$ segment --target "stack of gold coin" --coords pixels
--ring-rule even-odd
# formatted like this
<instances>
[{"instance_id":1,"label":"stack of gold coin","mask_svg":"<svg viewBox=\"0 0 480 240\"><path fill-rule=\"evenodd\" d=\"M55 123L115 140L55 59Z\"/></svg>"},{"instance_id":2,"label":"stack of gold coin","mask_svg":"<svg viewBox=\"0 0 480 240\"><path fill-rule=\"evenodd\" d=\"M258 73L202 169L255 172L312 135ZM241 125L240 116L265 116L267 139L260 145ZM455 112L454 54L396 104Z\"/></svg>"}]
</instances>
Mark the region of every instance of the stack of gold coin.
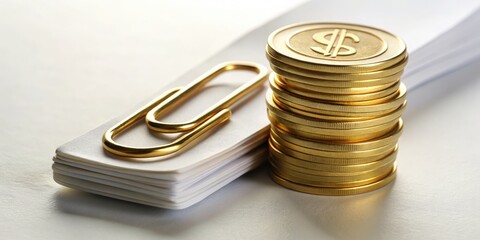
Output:
<instances>
[{"instance_id":1,"label":"stack of gold coin","mask_svg":"<svg viewBox=\"0 0 480 240\"><path fill-rule=\"evenodd\" d=\"M399 80L407 61L407 52L404 42L392 34L375 28L353 24L333 23L308 23L287 26L272 33L269 37L266 51L267 57L274 72L270 76L270 88L266 97L269 118L271 122L271 136L269 140L271 172L272 179L279 184L291 189L308 193L326 195L348 195L371 191L386 185L394 179L396 174L396 157L398 149L397 142L401 134L403 125L401 117L406 105L406 86Z\"/></svg>"}]
</instances>

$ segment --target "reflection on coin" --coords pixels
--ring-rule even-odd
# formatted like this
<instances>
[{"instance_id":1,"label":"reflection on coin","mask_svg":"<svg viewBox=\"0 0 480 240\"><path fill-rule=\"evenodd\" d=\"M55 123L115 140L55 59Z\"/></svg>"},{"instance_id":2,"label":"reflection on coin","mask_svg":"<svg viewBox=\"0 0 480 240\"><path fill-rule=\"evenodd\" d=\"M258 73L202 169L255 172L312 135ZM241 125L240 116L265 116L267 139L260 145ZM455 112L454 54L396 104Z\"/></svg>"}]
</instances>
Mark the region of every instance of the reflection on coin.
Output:
<instances>
[{"instance_id":1,"label":"reflection on coin","mask_svg":"<svg viewBox=\"0 0 480 240\"><path fill-rule=\"evenodd\" d=\"M406 47L402 40L391 34L385 31L371 27L353 24L339 23L303 23L288 26L278 29L268 37L267 54L272 58L285 63L296 67L318 71L336 73L346 73L369 72L387 68L397 63L406 57Z\"/></svg>"},{"instance_id":2,"label":"reflection on coin","mask_svg":"<svg viewBox=\"0 0 480 240\"><path fill-rule=\"evenodd\" d=\"M300 88L309 89L316 92L316 86L321 87L353 88L356 87L368 87L387 84L394 82L399 81L400 77L403 73L403 71L397 72L392 75L387 76L379 78L371 78L360 80L361 79L353 80L343 80L345 81L338 80L311 78L298 75L282 70L277 68L275 71L279 77L286 79L292 85L296 85Z\"/></svg>"},{"instance_id":3,"label":"reflection on coin","mask_svg":"<svg viewBox=\"0 0 480 240\"><path fill-rule=\"evenodd\" d=\"M383 158L372 162L360 164L334 165L330 164L318 163L307 161L290 156L282 152L272 145L269 146L271 155L280 160L281 163L290 165L292 169L295 169L299 172L308 171L306 170L312 171L327 172L340 174L345 173L359 172L366 171L378 168L387 164L395 161L396 157L397 151L395 150L391 153Z\"/></svg>"},{"instance_id":4,"label":"reflection on coin","mask_svg":"<svg viewBox=\"0 0 480 240\"><path fill-rule=\"evenodd\" d=\"M301 114L296 114L295 112L287 111L278 106L273 100L272 93L269 89L267 92L266 98L268 111L269 114L273 114L277 119L279 118L302 125L303 125L321 128L340 129L349 129L362 128L374 126L384 124L395 120L396 119L400 118L405 108L405 104L401 106L392 112L386 115L379 116L376 118L372 118L364 120L339 118L337 119L332 118L332 116L327 117L322 115L316 115L316 118L312 118ZM325 119L321 118L325 117Z\"/></svg>"},{"instance_id":5,"label":"reflection on coin","mask_svg":"<svg viewBox=\"0 0 480 240\"><path fill-rule=\"evenodd\" d=\"M386 102L396 96L400 83L399 81L395 82L391 84L376 86L378 88L367 90L358 90L361 88L347 88L351 91L366 91L366 93L362 93L338 94L333 91L348 91L344 89L334 88L335 90L324 88L323 91L314 91L307 89L301 89L290 86L279 78L275 76L275 82L274 84L284 91L290 92L293 94L306 97L317 100L322 101L345 102L358 102L369 101L373 103L381 103Z\"/></svg>"},{"instance_id":6,"label":"reflection on coin","mask_svg":"<svg viewBox=\"0 0 480 240\"><path fill-rule=\"evenodd\" d=\"M274 173L271 173L272 180L280 185L293 190L310 194L338 196L359 194L372 191L381 188L389 183L395 178L396 174L396 167L394 167L392 171L387 176L382 179L372 183L360 186L354 187L334 188L330 188L310 186L293 182L285 179L279 176Z\"/></svg>"},{"instance_id":7,"label":"reflection on coin","mask_svg":"<svg viewBox=\"0 0 480 240\"><path fill-rule=\"evenodd\" d=\"M372 72L346 73L340 73L338 74L326 72L320 72L311 70L307 70L299 68L294 66L288 65L284 63L274 59L270 59L270 64L271 68L275 71L278 69L292 73L298 75L305 77L321 79L321 80L328 79L333 81L337 80L344 81L352 81L365 80L379 78L387 77L397 73L403 71L408 61L406 57L399 62L392 66L388 68Z\"/></svg>"},{"instance_id":8,"label":"reflection on coin","mask_svg":"<svg viewBox=\"0 0 480 240\"><path fill-rule=\"evenodd\" d=\"M402 129L402 122L400 122L396 128L390 132L376 139L354 143L347 143L327 141L312 140L294 136L288 132L274 126L271 127L272 134L274 134L280 138L291 143L309 148L330 151L358 151L371 150L380 147L388 145L395 144L400 136Z\"/></svg>"},{"instance_id":9,"label":"reflection on coin","mask_svg":"<svg viewBox=\"0 0 480 240\"><path fill-rule=\"evenodd\" d=\"M358 175L344 176L323 176L313 175L292 171L288 169L283 169L277 166L270 160L271 169L276 175L297 183L311 186L320 187L328 187L332 188L343 187L355 187L360 186L378 181L386 177L392 170L392 164L363 174Z\"/></svg>"},{"instance_id":10,"label":"reflection on coin","mask_svg":"<svg viewBox=\"0 0 480 240\"><path fill-rule=\"evenodd\" d=\"M269 145L271 148L280 149L279 151L283 154L285 154L308 162L320 164L325 164L337 166L353 165L358 164L365 164L375 162L380 160L390 155L398 150L398 145L390 151L388 151L379 154L366 157L350 158L343 158L338 156L332 157L327 157L314 155L298 151L291 149L287 146L282 145L273 138L269 138Z\"/></svg>"},{"instance_id":11,"label":"reflection on coin","mask_svg":"<svg viewBox=\"0 0 480 240\"><path fill-rule=\"evenodd\" d=\"M402 133L403 123L401 116L407 104L406 95L407 89L400 79L408 60L408 56L405 44L397 37L385 31L362 25L339 23L306 23L287 26L272 33L269 37L266 49L266 56L274 73L271 73L269 81L270 89L266 94L267 114L271 124L269 144L269 158L272 179L280 185L301 192L325 195L346 195L362 193L377 189L391 182L396 177L396 159L398 148L397 142Z\"/></svg>"}]
</instances>

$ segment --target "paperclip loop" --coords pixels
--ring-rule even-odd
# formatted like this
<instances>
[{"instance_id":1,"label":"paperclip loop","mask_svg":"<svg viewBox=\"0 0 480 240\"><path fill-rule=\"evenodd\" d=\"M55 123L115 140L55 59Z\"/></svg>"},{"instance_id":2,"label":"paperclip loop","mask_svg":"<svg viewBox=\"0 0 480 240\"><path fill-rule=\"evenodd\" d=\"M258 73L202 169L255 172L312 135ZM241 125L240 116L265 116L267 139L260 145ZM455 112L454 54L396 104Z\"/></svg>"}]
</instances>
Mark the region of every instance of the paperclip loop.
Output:
<instances>
[{"instance_id":1,"label":"paperclip loop","mask_svg":"<svg viewBox=\"0 0 480 240\"><path fill-rule=\"evenodd\" d=\"M164 133L174 133L191 131L199 126L208 119L218 114L220 110L225 109L246 95L251 91L263 83L263 78L268 75L268 70L262 66L254 63L240 62L228 62L219 65L213 69L181 89L170 98L158 105L150 111L148 113L146 117L146 125L152 130ZM248 70L257 72L259 74L255 78L244 84L215 104L189 122L179 123L167 123L159 121L156 118L165 112L167 112L183 100L194 94L200 89L204 87L208 82L215 78L223 72L237 69Z\"/></svg>"},{"instance_id":2,"label":"paperclip loop","mask_svg":"<svg viewBox=\"0 0 480 240\"><path fill-rule=\"evenodd\" d=\"M169 155L176 153L185 148L191 143L196 140L200 140L200 137L205 137L205 133L229 119L231 115L231 111L228 107L258 87L260 87L266 79L269 73L268 69L261 65L249 62L226 62L215 67L186 86L170 90L152 101L115 125L106 131L103 137L103 143L104 149L111 153L124 157L135 158L130 160L146 162L156 161L159 159L147 159L151 158ZM155 120L159 115L171 109L177 104L196 93L210 81L214 79L221 73L233 70L247 70L256 72L258 74L252 79L244 84L191 121L184 123L165 123ZM136 147L124 145L117 143L114 138L129 128L134 124L145 116L147 126L152 130L167 133L174 133L187 132L172 142L164 145L149 147Z\"/></svg>"}]
</instances>

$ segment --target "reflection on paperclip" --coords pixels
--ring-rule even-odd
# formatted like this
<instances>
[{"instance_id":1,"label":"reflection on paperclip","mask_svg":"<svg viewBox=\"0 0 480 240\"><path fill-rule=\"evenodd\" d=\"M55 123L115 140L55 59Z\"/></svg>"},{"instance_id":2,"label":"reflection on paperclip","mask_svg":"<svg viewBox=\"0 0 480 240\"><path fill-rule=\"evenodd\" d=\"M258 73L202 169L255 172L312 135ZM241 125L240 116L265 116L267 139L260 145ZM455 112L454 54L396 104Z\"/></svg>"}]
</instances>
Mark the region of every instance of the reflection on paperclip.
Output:
<instances>
[{"instance_id":1,"label":"reflection on paperclip","mask_svg":"<svg viewBox=\"0 0 480 240\"><path fill-rule=\"evenodd\" d=\"M170 90L152 101L112 127L106 131L103 137L103 145L105 150L116 155L131 158L135 161L149 162L159 160L151 158L169 155L173 154L185 149L188 145L206 135L205 133L229 119L231 112L228 107L255 89L261 86L268 76L268 69L261 65L249 62L226 62L215 67L186 86ZM156 120L156 117L172 108L179 102L193 95L208 83L222 73L230 70L247 70L256 72L257 74L254 78L241 86L224 98L191 121L183 123L166 123ZM123 145L116 142L114 138L129 128L135 123L145 117L148 128L152 130L165 133L176 133L185 132L184 134L169 144L151 147L138 147Z\"/></svg>"}]
</instances>

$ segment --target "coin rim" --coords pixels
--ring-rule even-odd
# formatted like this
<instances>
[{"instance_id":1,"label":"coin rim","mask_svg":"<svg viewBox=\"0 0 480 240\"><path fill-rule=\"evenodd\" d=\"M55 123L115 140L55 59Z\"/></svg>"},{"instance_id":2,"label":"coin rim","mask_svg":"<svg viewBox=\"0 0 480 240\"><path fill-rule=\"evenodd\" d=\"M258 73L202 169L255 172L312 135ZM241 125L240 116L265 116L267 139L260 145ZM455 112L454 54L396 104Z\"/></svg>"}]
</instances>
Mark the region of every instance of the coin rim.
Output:
<instances>
[{"instance_id":1,"label":"coin rim","mask_svg":"<svg viewBox=\"0 0 480 240\"><path fill-rule=\"evenodd\" d=\"M361 186L348 188L329 188L313 187L305 185L292 182L282 178L276 175L272 172L270 172L270 176L273 181L283 187L299 192L318 195L343 196L348 195L352 195L365 193L377 190L387 185L393 181L396 177L397 171L397 167L396 164L394 168L389 175L382 179L376 182L369 184Z\"/></svg>"},{"instance_id":2,"label":"coin rim","mask_svg":"<svg viewBox=\"0 0 480 240\"><path fill-rule=\"evenodd\" d=\"M272 54L281 61L285 62L288 64L307 69L324 71L325 72L342 72L346 73L365 72L373 71L390 67L403 59L407 54L407 48L405 42L397 36L391 33L381 29L365 25L342 22L304 22L285 26L276 30L270 34L267 41L266 52ZM387 45L387 49L383 54L369 59L341 61L331 61L324 59L310 57L297 53L293 50L285 51L289 49L286 43L293 33L299 33L304 27L309 29L316 28L349 28L369 33L385 41ZM278 40L283 46L276 46L275 43L280 33L282 33L287 37L283 40ZM288 30L292 33L283 33Z\"/></svg>"}]
</instances>

